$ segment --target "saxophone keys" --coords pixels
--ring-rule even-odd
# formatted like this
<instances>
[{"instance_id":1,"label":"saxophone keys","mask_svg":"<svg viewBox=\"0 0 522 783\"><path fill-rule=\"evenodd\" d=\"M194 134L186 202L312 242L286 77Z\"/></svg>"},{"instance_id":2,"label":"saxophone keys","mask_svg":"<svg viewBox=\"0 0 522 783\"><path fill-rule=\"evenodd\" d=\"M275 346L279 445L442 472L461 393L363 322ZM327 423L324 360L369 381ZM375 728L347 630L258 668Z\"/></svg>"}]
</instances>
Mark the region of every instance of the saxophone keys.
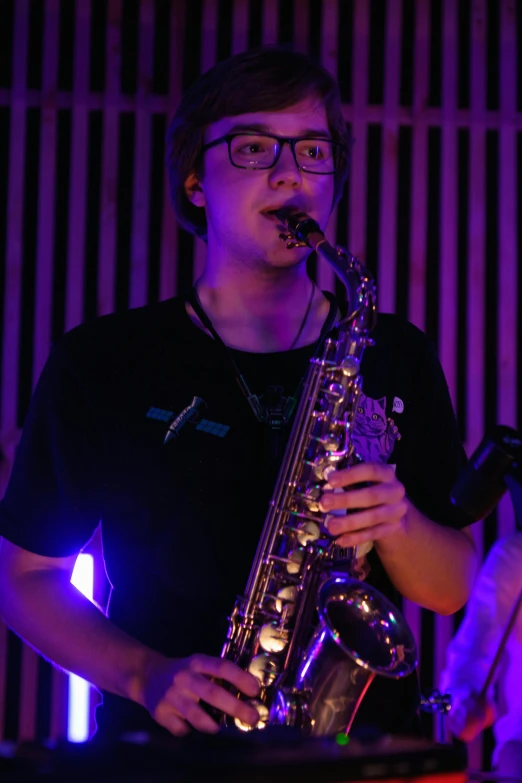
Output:
<instances>
[{"instance_id":1,"label":"saxophone keys","mask_svg":"<svg viewBox=\"0 0 522 783\"><path fill-rule=\"evenodd\" d=\"M288 630L281 628L273 621L262 626L259 632L259 645L265 652L272 653L279 653L283 651L287 645L289 640Z\"/></svg>"},{"instance_id":2,"label":"saxophone keys","mask_svg":"<svg viewBox=\"0 0 522 783\"><path fill-rule=\"evenodd\" d=\"M358 357L349 355L344 357L341 363L341 369L344 376L350 377L354 377L358 375L360 368L360 360Z\"/></svg>"},{"instance_id":3,"label":"saxophone keys","mask_svg":"<svg viewBox=\"0 0 522 783\"><path fill-rule=\"evenodd\" d=\"M262 687L266 687L272 685L279 673L279 663L275 656L265 653L261 653L252 659L248 667L248 672L256 677Z\"/></svg>"},{"instance_id":4,"label":"saxophone keys","mask_svg":"<svg viewBox=\"0 0 522 783\"><path fill-rule=\"evenodd\" d=\"M305 461L305 465L309 467L313 473L314 478L319 481L323 480L324 476L324 472L328 465L330 464L328 460L327 455L321 454L317 455L313 461L309 460Z\"/></svg>"},{"instance_id":5,"label":"saxophone keys","mask_svg":"<svg viewBox=\"0 0 522 783\"><path fill-rule=\"evenodd\" d=\"M278 591L275 603L275 607L277 612L287 618L291 617L295 613L298 591L296 585L288 585Z\"/></svg>"},{"instance_id":6,"label":"saxophone keys","mask_svg":"<svg viewBox=\"0 0 522 783\"><path fill-rule=\"evenodd\" d=\"M327 432L321 439L321 443L327 452L339 452L340 449L343 442L343 434L337 434L333 432Z\"/></svg>"},{"instance_id":7,"label":"saxophone keys","mask_svg":"<svg viewBox=\"0 0 522 783\"><path fill-rule=\"evenodd\" d=\"M259 717L259 720L255 727L244 723L236 717L234 720L236 727L243 731L250 731L254 729L262 729L266 727L269 719L269 711L265 704L258 700L248 700L249 704L257 709Z\"/></svg>"},{"instance_id":8,"label":"saxophone keys","mask_svg":"<svg viewBox=\"0 0 522 783\"><path fill-rule=\"evenodd\" d=\"M311 521L300 522L297 528L297 539L300 545L304 547L316 541L320 538L320 527L318 523Z\"/></svg>"},{"instance_id":9,"label":"saxophone keys","mask_svg":"<svg viewBox=\"0 0 522 783\"><path fill-rule=\"evenodd\" d=\"M304 560L305 554L305 550L302 548L298 548L291 551L288 555L286 569L288 574L293 575L299 574Z\"/></svg>"},{"instance_id":10,"label":"saxophone keys","mask_svg":"<svg viewBox=\"0 0 522 783\"><path fill-rule=\"evenodd\" d=\"M306 488L304 491L296 491L294 494L294 499L303 502L309 512L316 513L320 511L319 505L322 494L321 488L317 485Z\"/></svg>"},{"instance_id":11,"label":"saxophone keys","mask_svg":"<svg viewBox=\"0 0 522 783\"><path fill-rule=\"evenodd\" d=\"M343 385L338 383L331 383L325 391L325 392L329 397L334 399L338 404L342 404L344 401L346 393L345 389Z\"/></svg>"}]
</instances>

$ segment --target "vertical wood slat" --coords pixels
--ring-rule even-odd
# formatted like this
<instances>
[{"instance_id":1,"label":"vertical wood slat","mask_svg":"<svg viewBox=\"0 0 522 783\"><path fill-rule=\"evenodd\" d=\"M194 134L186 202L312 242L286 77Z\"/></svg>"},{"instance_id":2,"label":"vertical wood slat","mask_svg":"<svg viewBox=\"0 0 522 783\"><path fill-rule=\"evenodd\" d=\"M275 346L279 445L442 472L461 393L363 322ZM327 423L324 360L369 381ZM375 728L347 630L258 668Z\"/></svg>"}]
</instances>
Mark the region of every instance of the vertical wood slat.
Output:
<instances>
[{"instance_id":1,"label":"vertical wood slat","mask_svg":"<svg viewBox=\"0 0 522 783\"><path fill-rule=\"evenodd\" d=\"M296 51L303 52L307 52L308 48L309 30L310 21L309 6L308 2L305 4L294 2L293 29L293 42Z\"/></svg>"},{"instance_id":2,"label":"vertical wood slat","mask_svg":"<svg viewBox=\"0 0 522 783\"><path fill-rule=\"evenodd\" d=\"M337 74L338 51L337 46L337 32L339 21L338 0L323 0L322 7L321 38L321 64L336 80ZM317 266L317 282L321 290L335 291L335 281L336 277L331 266L319 255ZM325 235L330 244L336 246L336 229L339 216L337 208L331 215L326 230Z\"/></svg>"},{"instance_id":3,"label":"vertical wood slat","mask_svg":"<svg viewBox=\"0 0 522 783\"><path fill-rule=\"evenodd\" d=\"M178 261L177 254L178 226L170 202L168 175L165 170L161 238L159 299L164 300L177 294L176 273ZM177 107L181 99L185 29L186 7L185 0L171 0L170 13L169 83L167 126L174 111Z\"/></svg>"},{"instance_id":4,"label":"vertical wood slat","mask_svg":"<svg viewBox=\"0 0 522 783\"><path fill-rule=\"evenodd\" d=\"M485 340L485 238L484 234L485 218L485 164L486 156L485 129L482 122L485 110L486 12L486 0L478 0L472 5L470 89L472 122L470 126L469 163L469 217L468 228L467 332L468 338L467 365L468 388L467 393L467 444L471 453L482 439L484 423L484 400L483 385L485 374L484 352Z\"/></svg>"},{"instance_id":5,"label":"vertical wood slat","mask_svg":"<svg viewBox=\"0 0 522 783\"><path fill-rule=\"evenodd\" d=\"M485 405L484 385L485 375L485 278L486 274L485 259L485 228L486 223L485 206L486 185L485 178L486 148L486 134L483 122L485 110L486 75L486 0L476 0L471 7L470 95L469 165L468 244L466 315L467 351L466 427L468 452L473 452L483 436ZM474 742L468 744L469 763L475 768L481 768L483 757L482 738L478 737ZM483 524L472 526L480 560L483 552Z\"/></svg>"},{"instance_id":6,"label":"vertical wood slat","mask_svg":"<svg viewBox=\"0 0 522 783\"><path fill-rule=\"evenodd\" d=\"M245 51L248 47L249 13L249 5L248 0L234 0L232 23L232 42L231 53L234 55Z\"/></svg>"},{"instance_id":7,"label":"vertical wood slat","mask_svg":"<svg viewBox=\"0 0 522 783\"><path fill-rule=\"evenodd\" d=\"M0 415L1 450L5 461L12 462L17 438L18 370L21 328L22 280L22 265L24 194L26 121L25 93L27 74L28 26L28 0L22 0L15 6L13 45L13 80L9 135L9 154L7 184L6 245L3 310L2 379Z\"/></svg>"},{"instance_id":8,"label":"vertical wood slat","mask_svg":"<svg viewBox=\"0 0 522 783\"><path fill-rule=\"evenodd\" d=\"M366 177L367 157L367 130L366 113L368 98L368 69L370 20L369 19L369 5L366 0L354 0L354 31L352 57L352 88L353 98L351 131L354 142L349 186L350 190L350 214L349 223L350 229L349 246L352 253L363 261L366 261L366 235L365 231L366 221L367 185Z\"/></svg>"},{"instance_id":9,"label":"vertical wood slat","mask_svg":"<svg viewBox=\"0 0 522 783\"><path fill-rule=\"evenodd\" d=\"M421 329L425 327L425 302L427 219L427 171L428 167L427 140L427 126L423 114L428 95L429 32L430 12L430 0L419 0L415 6L415 29L413 104L412 145L411 188L411 216L409 293L408 314L409 320ZM418 605L406 600L404 606L405 617L410 626L419 645L421 666L422 660L421 627L422 611Z\"/></svg>"},{"instance_id":10,"label":"vertical wood slat","mask_svg":"<svg viewBox=\"0 0 522 783\"><path fill-rule=\"evenodd\" d=\"M148 284L148 239L150 202L151 122L150 103L149 99L153 77L154 6L152 0L141 0L139 18L138 86L136 98L135 119L134 172L132 212L130 274L129 287L129 308L138 307L147 304Z\"/></svg>"},{"instance_id":11,"label":"vertical wood slat","mask_svg":"<svg viewBox=\"0 0 522 783\"><path fill-rule=\"evenodd\" d=\"M204 0L201 48L201 74L209 69L217 62L217 39L216 34L218 23L218 14L219 10L216 0ZM194 245L194 254L193 277L194 282L201 276L204 270L206 262L206 244L201 238L195 238Z\"/></svg>"},{"instance_id":12,"label":"vertical wood slat","mask_svg":"<svg viewBox=\"0 0 522 783\"><path fill-rule=\"evenodd\" d=\"M425 329L425 308L427 221L428 146L427 135L427 125L424 114L424 109L428 101L429 40L430 10L430 0L419 0L415 6L416 17L414 67L412 147L411 216L410 254L409 320L421 329Z\"/></svg>"},{"instance_id":13,"label":"vertical wood slat","mask_svg":"<svg viewBox=\"0 0 522 783\"><path fill-rule=\"evenodd\" d=\"M109 0L106 36L106 80L104 97L102 155L101 168L100 229L99 240L97 302L98 316L113 312L115 301L117 211L119 132L119 112L117 106L117 100L120 94L121 52L121 30L122 0Z\"/></svg>"},{"instance_id":14,"label":"vertical wood slat","mask_svg":"<svg viewBox=\"0 0 522 783\"><path fill-rule=\"evenodd\" d=\"M443 50L441 155L440 270L439 354L454 405L456 400L457 328L458 293L457 288L457 137L456 115L457 97L456 91L457 55L457 8L453 0L445 0L443 7ZM446 650L453 633L453 618L435 615L434 662L433 686L438 686L446 661ZM444 737L436 736L437 741L444 741ZM437 730L440 721L435 721Z\"/></svg>"},{"instance_id":15,"label":"vertical wood slat","mask_svg":"<svg viewBox=\"0 0 522 783\"><path fill-rule=\"evenodd\" d=\"M4 287L2 347L2 378L0 414L0 444L2 460L2 482L7 481L9 468L14 458L17 436L18 368L21 327L23 221L26 121L25 93L27 74L28 30L29 0L20 0L15 7L13 38L13 74L9 137L9 153L7 195L6 253ZM7 630L0 620L0 705L4 705L6 701L7 651ZM4 734L4 710L0 708L0 739ZM3 496L4 487L0 485L0 492Z\"/></svg>"},{"instance_id":16,"label":"vertical wood slat","mask_svg":"<svg viewBox=\"0 0 522 783\"><path fill-rule=\"evenodd\" d=\"M485 234L484 227L486 222L485 207L485 195L486 191L485 174L486 148L485 129L482 121L485 113L486 11L486 0L478 0L472 5L471 18L470 95L471 96L469 142L468 246L466 309L467 356L466 375L467 380L466 401L466 441L469 454L473 452L482 438L485 418L484 382L485 378ZM481 523L474 526L473 532L480 556L483 550L483 532Z\"/></svg>"},{"instance_id":17,"label":"vertical wood slat","mask_svg":"<svg viewBox=\"0 0 522 783\"><path fill-rule=\"evenodd\" d=\"M217 61L217 39L218 17L219 9L217 0L203 0L201 39L201 49L200 72L203 73L210 69Z\"/></svg>"},{"instance_id":18,"label":"vertical wood slat","mask_svg":"<svg viewBox=\"0 0 522 783\"><path fill-rule=\"evenodd\" d=\"M498 378L497 421L513 427L517 427L517 358L520 354L517 338L517 294L518 290L517 215L516 203L517 139L513 121L516 109L517 72L516 55L516 10L514 0L502 0L500 10L500 108L502 120L498 138L499 148L498 219L499 223L498 272L498 351L497 370ZM506 495L498 508L497 519L499 536L505 536L515 531L516 526L514 512L510 498Z\"/></svg>"},{"instance_id":19,"label":"vertical wood slat","mask_svg":"<svg viewBox=\"0 0 522 783\"><path fill-rule=\"evenodd\" d=\"M53 296L54 208L55 204L57 117L56 100L58 60L58 23L59 5L58 0L47 0L43 36L42 109L41 113L37 232L35 310L34 348L33 359L33 387L36 382L48 356L51 339L51 327Z\"/></svg>"},{"instance_id":20,"label":"vertical wood slat","mask_svg":"<svg viewBox=\"0 0 522 783\"><path fill-rule=\"evenodd\" d=\"M44 22L43 39L42 102L40 134L40 162L38 176L38 201L35 302L35 318L33 364L33 387L38 378L49 353L51 334L53 275L54 221L57 114L56 110L58 33L58 0L48 0ZM22 741L34 739L36 729L38 670L38 656L31 647L24 645L22 651L19 726L19 736Z\"/></svg>"},{"instance_id":21,"label":"vertical wood slat","mask_svg":"<svg viewBox=\"0 0 522 783\"><path fill-rule=\"evenodd\" d=\"M52 674L51 699L51 709L49 735L49 739L54 740L61 740L67 738L68 708L68 697L69 675L65 672L57 669L53 669Z\"/></svg>"},{"instance_id":22,"label":"vertical wood slat","mask_svg":"<svg viewBox=\"0 0 522 783\"><path fill-rule=\"evenodd\" d=\"M89 87L89 46L91 23L90 4L89 0L77 0L75 21L74 44L73 100L71 122L71 135L67 259L64 328L68 331L82 322L84 293L87 186L88 132L88 118L87 99ZM67 735L68 689L69 678L66 673L57 669L52 669L51 708L49 735L51 740L64 739Z\"/></svg>"},{"instance_id":23,"label":"vertical wood slat","mask_svg":"<svg viewBox=\"0 0 522 783\"><path fill-rule=\"evenodd\" d=\"M440 233L441 237L440 268L440 282L439 354L445 373L452 400L455 405L456 399L457 340L458 280L457 240L458 236L457 217L458 206L457 201L457 128L456 121L457 99L457 81L455 77L457 70L457 8L453 0L445 0L443 8L443 59L442 92L441 165L441 213Z\"/></svg>"},{"instance_id":24,"label":"vertical wood slat","mask_svg":"<svg viewBox=\"0 0 522 783\"><path fill-rule=\"evenodd\" d=\"M377 278L379 297L379 309L383 312L395 312L396 285L398 171L398 141L399 127L397 118L400 96L400 70L402 7L402 0L389 0L387 7L384 70L384 107L382 127L382 140L379 239Z\"/></svg>"},{"instance_id":25,"label":"vertical wood slat","mask_svg":"<svg viewBox=\"0 0 522 783\"><path fill-rule=\"evenodd\" d=\"M89 70L89 44L91 21L89 0L77 0L76 11L74 45L75 49L74 57L73 104L72 110L70 176L69 197L66 294L65 307L65 331L69 330L83 321L83 307L86 223L87 183L88 129L88 117L87 102Z\"/></svg>"},{"instance_id":26,"label":"vertical wood slat","mask_svg":"<svg viewBox=\"0 0 522 783\"><path fill-rule=\"evenodd\" d=\"M278 0L264 0L262 10L262 44L265 46L273 45L277 44L278 36Z\"/></svg>"}]
</instances>

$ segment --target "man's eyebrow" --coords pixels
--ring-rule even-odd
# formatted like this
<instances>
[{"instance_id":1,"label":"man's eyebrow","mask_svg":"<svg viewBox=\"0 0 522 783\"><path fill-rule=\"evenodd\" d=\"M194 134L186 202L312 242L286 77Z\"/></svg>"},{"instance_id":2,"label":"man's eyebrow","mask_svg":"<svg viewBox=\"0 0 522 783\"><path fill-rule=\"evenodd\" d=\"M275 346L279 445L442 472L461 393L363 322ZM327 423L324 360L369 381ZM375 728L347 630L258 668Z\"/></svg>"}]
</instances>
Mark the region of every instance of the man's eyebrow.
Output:
<instances>
[{"instance_id":1,"label":"man's eyebrow","mask_svg":"<svg viewBox=\"0 0 522 783\"><path fill-rule=\"evenodd\" d=\"M238 123L234 125L228 130L227 135L231 133L243 133L253 132L279 136L281 134L274 134L268 125L259 123L245 124ZM322 138L331 138L331 133L323 128L319 129L308 128L300 132L297 137L302 137L313 138L317 137Z\"/></svg>"}]
</instances>

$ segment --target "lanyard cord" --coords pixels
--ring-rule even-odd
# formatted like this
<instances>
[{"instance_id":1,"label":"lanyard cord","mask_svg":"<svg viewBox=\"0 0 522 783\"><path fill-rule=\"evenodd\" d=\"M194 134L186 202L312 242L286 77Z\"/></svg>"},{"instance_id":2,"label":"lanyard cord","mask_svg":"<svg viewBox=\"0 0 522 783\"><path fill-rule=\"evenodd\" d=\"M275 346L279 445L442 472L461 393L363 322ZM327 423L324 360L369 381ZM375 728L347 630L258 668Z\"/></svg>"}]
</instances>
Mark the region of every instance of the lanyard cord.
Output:
<instances>
[{"instance_id":1,"label":"lanyard cord","mask_svg":"<svg viewBox=\"0 0 522 783\"><path fill-rule=\"evenodd\" d=\"M231 351L215 329L201 303L195 285L189 289L185 299L192 307L202 324L211 334L227 359L234 372L235 378L243 395L252 409L258 421L270 423L271 419L264 410L257 395L253 394L238 367L234 359ZM337 313L337 300L331 292L323 291L322 293L329 302L330 306L329 312L321 330L315 354L319 352L326 337L333 327ZM280 429L281 425L286 423L294 409L297 397L304 379L304 375L299 382L293 396L288 398L289 404L282 421L276 424L270 424L275 429Z\"/></svg>"}]
</instances>

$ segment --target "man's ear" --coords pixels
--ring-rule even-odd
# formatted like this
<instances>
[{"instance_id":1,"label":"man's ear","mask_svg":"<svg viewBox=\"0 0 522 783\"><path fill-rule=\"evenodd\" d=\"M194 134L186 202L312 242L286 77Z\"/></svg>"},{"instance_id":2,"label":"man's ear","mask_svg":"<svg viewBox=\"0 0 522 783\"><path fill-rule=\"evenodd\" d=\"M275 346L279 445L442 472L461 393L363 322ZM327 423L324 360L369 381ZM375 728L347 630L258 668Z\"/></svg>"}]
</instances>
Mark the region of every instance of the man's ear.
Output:
<instances>
[{"instance_id":1,"label":"man's ear","mask_svg":"<svg viewBox=\"0 0 522 783\"><path fill-rule=\"evenodd\" d=\"M206 203L202 185L194 172L192 172L186 179L184 185L186 195L190 202L195 206L200 207L204 207Z\"/></svg>"}]
</instances>

